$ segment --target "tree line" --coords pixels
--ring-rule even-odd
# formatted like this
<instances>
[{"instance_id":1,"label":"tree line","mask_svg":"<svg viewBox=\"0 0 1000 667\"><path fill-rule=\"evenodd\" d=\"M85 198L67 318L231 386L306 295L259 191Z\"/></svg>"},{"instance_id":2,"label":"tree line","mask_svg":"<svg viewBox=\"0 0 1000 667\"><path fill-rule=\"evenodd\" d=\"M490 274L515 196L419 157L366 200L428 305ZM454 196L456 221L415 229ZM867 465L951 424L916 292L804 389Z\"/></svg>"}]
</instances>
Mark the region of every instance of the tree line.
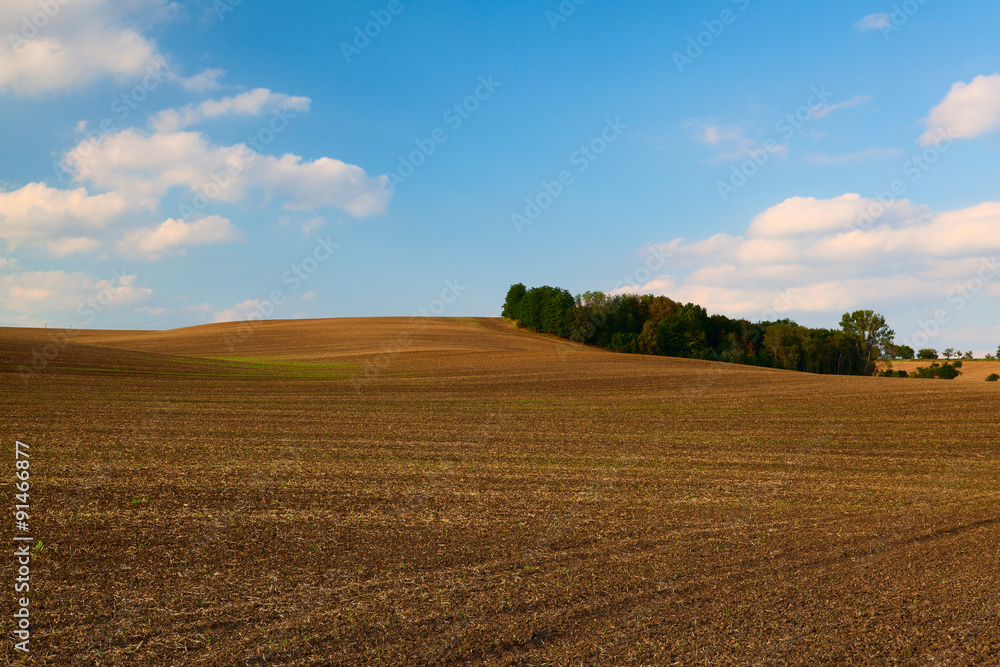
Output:
<instances>
[{"instance_id":1,"label":"tree line","mask_svg":"<svg viewBox=\"0 0 1000 667\"><path fill-rule=\"evenodd\" d=\"M681 304L663 296L628 294L609 296L601 292L587 292L575 297L564 289L546 286L529 289L520 283L510 286L503 308L503 316L526 328L618 352L659 355L728 362L818 373L849 375L875 375L878 360L895 355L894 334L882 316L870 310L860 310L843 314L840 329L807 328L787 319L759 322L708 314L704 308L692 303Z\"/></svg>"}]
</instances>

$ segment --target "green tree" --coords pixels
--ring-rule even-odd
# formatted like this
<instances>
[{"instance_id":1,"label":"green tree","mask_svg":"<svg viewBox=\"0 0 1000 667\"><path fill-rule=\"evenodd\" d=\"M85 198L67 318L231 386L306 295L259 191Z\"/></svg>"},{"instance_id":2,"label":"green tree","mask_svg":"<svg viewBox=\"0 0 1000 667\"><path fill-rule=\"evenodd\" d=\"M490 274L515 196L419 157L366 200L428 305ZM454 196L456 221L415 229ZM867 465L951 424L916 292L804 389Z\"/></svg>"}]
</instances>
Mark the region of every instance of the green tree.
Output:
<instances>
[{"instance_id":1,"label":"green tree","mask_svg":"<svg viewBox=\"0 0 1000 667\"><path fill-rule=\"evenodd\" d=\"M901 345L896 347L896 357L902 359L914 359L915 355L913 348L907 345Z\"/></svg>"},{"instance_id":2,"label":"green tree","mask_svg":"<svg viewBox=\"0 0 1000 667\"><path fill-rule=\"evenodd\" d=\"M961 372L956 365L946 363L937 371L937 377L941 379L953 379L962 373Z\"/></svg>"},{"instance_id":3,"label":"green tree","mask_svg":"<svg viewBox=\"0 0 1000 667\"><path fill-rule=\"evenodd\" d=\"M523 283L511 285L507 294L503 308L502 316L511 320L517 321L521 319L520 314L521 304L526 292L526 288Z\"/></svg>"},{"instance_id":4,"label":"green tree","mask_svg":"<svg viewBox=\"0 0 1000 667\"><path fill-rule=\"evenodd\" d=\"M886 356L893 343L895 332L888 326L884 317L871 310L858 310L843 315L840 323L849 345L855 353L861 368L859 374L874 375L876 371L877 361Z\"/></svg>"},{"instance_id":5,"label":"green tree","mask_svg":"<svg viewBox=\"0 0 1000 667\"><path fill-rule=\"evenodd\" d=\"M938 359L939 357L937 350L930 348L924 348L919 351L918 356L919 359L924 360Z\"/></svg>"},{"instance_id":6,"label":"green tree","mask_svg":"<svg viewBox=\"0 0 1000 667\"><path fill-rule=\"evenodd\" d=\"M803 328L794 324L778 323L768 327L764 337L764 346L778 367L788 370L803 370L801 367L803 359Z\"/></svg>"},{"instance_id":7,"label":"green tree","mask_svg":"<svg viewBox=\"0 0 1000 667\"><path fill-rule=\"evenodd\" d=\"M943 351L943 355L946 359L950 360L956 354L954 348L947 348Z\"/></svg>"}]
</instances>

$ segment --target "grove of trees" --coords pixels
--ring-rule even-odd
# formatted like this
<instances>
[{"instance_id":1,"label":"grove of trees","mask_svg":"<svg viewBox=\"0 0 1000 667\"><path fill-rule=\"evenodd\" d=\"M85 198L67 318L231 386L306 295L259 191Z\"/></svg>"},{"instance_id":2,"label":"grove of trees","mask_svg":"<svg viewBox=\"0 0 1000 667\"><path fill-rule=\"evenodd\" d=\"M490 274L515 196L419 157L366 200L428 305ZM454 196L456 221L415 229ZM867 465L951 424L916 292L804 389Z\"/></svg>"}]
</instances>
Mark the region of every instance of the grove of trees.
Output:
<instances>
[{"instance_id":1,"label":"grove of trees","mask_svg":"<svg viewBox=\"0 0 1000 667\"><path fill-rule=\"evenodd\" d=\"M755 322L708 314L705 309L692 303L682 304L663 296L629 294L609 296L601 292L590 292L574 297L566 290L547 286L528 289L521 283L511 286L504 303L503 316L527 328L615 351L713 360L827 374L875 375L878 359L908 355L912 359L913 349L893 346L894 334L882 316L868 309L843 314L840 329L806 328L786 319L773 322Z\"/></svg>"}]
</instances>

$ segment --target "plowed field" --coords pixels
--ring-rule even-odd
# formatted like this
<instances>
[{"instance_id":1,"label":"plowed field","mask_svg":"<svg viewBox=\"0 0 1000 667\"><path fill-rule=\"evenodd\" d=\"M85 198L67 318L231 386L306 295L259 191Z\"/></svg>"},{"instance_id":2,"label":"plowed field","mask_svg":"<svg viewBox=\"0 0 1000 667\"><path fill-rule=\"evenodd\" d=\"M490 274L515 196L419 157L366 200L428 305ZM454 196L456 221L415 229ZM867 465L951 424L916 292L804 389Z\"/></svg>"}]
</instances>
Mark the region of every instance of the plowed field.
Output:
<instances>
[{"instance_id":1,"label":"plowed field","mask_svg":"<svg viewBox=\"0 0 1000 667\"><path fill-rule=\"evenodd\" d=\"M53 330L0 329L0 442L13 480L15 439L30 444L32 564L30 664L65 665L661 665L942 665L997 664L1000 647L1000 383L818 376L686 360L611 354L516 330L495 319L344 319L215 325L165 332L84 332L52 343ZM16 562L9 549L0 566L8 592L0 622L11 637Z\"/></svg>"}]
</instances>

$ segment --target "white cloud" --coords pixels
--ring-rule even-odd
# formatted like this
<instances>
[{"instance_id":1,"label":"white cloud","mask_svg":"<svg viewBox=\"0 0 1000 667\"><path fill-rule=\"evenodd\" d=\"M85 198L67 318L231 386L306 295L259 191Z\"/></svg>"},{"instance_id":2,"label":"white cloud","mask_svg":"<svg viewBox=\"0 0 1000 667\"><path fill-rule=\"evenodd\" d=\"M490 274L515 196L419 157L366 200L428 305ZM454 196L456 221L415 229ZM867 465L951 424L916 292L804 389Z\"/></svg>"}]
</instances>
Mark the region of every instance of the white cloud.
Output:
<instances>
[{"instance_id":1,"label":"white cloud","mask_svg":"<svg viewBox=\"0 0 1000 667\"><path fill-rule=\"evenodd\" d=\"M62 256L78 252L91 252L99 246L98 237L116 220L126 213L136 209L117 193L91 195L83 188L72 190L53 189L44 183L30 183L20 189L8 192L0 192L0 236L6 243L9 250L21 247L45 248L51 255Z\"/></svg>"},{"instance_id":2,"label":"white cloud","mask_svg":"<svg viewBox=\"0 0 1000 667\"><path fill-rule=\"evenodd\" d=\"M245 240L243 232L225 218L217 216L210 216L188 223L180 219L168 219L155 228L134 230L128 233L116 248L121 255L157 259L166 254L183 254L188 247L211 244L217 244Z\"/></svg>"},{"instance_id":3,"label":"white cloud","mask_svg":"<svg viewBox=\"0 0 1000 667\"><path fill-rule=\"evenodd\" d=\"M694 129L693 137L697 141L715 147L718 151L712 160L718 162L737 161L748 157L753 153L758 154L763 151L786 158L788 154L788 145L774 143L770 147L747 136L744 128L734 125L703 124L693 121L687 121L685 127Z\"/></svg>"},{"instance_id":4,"label":"white cloud","mask_svg":"<svg viewBox=\"0 0 1000 667\"><path fill-rule=\"evenodd\" d=\"M362 168L327 157L305 162L300 156L288 154L278 157L261 155L244 145L212 146L200 132L153 133L149 135L129 129L102 138L95 142L86 141L68 153L66 159L78 180L90 182L98 189L121 192L128 199L150 205L176 186L195 192L212 190L212 200L224 202L237 202L246 199L251 191L259 191L265 200L279 199L288 210L306 210L324 206L338 207L354 215L363 216L383 213L391 195L386 176L370 177ZM220 188L212 175L228 174Z\"/></svg>"},{"instance_id":5,"label":"white cloud","mask_svg":"<svg viewBox=\"0 0 1000 667\"><path fill-rule=\"evenodd\" d=\"M254 116L273 110L284 110L300 112L308 112L311 100L306 97L295 97L280 93L275 93L262 87L239 95L218 100L208 100L196 105L192 104L176 109L166 109L151 117L150 126L156 131L162 133L174 132L199 123L206 119L214 118L225 115L239 115Z\"/></svg>"},{"instance_id":6,"label":"white cloud","mask_svg":"<svg viewBox=\"0 0 1000 667\"><path fill-rule=\"evenodd\" d=\"M171 309L163 307L140 307L134 309L134 312L156 316L167 314L173 312Z\"/></svg>"},{"instance_id":7,"label":"white cloud","mask_svg":"<svg viewBox=\"0 0 1000 667\"><path fill-rule=\"evenodd\" d=\"M136 29L140 20L152 23L175 15L178 5L170 0L77 0L70 2L41 3L36 0L5 0L0 6L0 34L5 36L0 42L0 90L8 89L18 95L37 96L81 88L97 80L109 77L121 81L135 80L146 75L148 69L166 63L153 42Z\"/></svg>"},{"instance_id":8,"label":"white cloud","mask_svg":"<svg viewBox=\"0 0 1000 667\"><path fill-rule=\"evenodd\" d=\"M860 31L865 31L882 30L892 25L892 17L887 13L882 12L868 15L853 25Z\"/></svg>"},{"instance_id":9,"label":"white cloud","mask_svg":"<svg viewBox=\"0 0 1000 667\"><path fill-rule=\"evenodd\" d=\"M986 202L969 208L935 214L904 199L889 205L881 216L860 224L862 213L876 206L879 202L851 193L830 199L793 197L755 216L744 236L720 234L690 243L679 238L655 248L661 253L670 253L674 273L658 276L642 285L633 285L616 291L663 294L679 301L696 302L712 311L759 320L780 313L833 312L855 307L925 301L929 295L946 295L955 284L979 276L986 259L1000 254L1000 202ZM989 289L1000 293L1000 275L995 276Z\"/></svg>"},{"instance_id":10,"label":"white cloud","mask_svg":"<svg viewBox=\"0 0 1000 667\"><path fill-rule=\"evenodd\" d=\"M198 93L202 93L212 90L217 90L220 86L219 79L225 75L225 70L216 68L207 68L199 73L187 78L179 78L178 82L187 90Z\"/></svg>"},{"instance_id":11,"label":"white cloud","mask_svg":"<svg viewBox=\"0 0 1000 667\"><path fill-rule=\"evenodd\" d=\"M52 313L77 318L80 310L89 308L96 311L98 306L102 309L134 305L152 296L154 290L136 286L136 274L128 274L113 280L98 280L84 272L69 272L61 270L49 271L26 271L0 276L0 303L6 311L29 314Z\"/></svg>"},{"instance_id":12,"label":"white cloud","mask_svg":"<svg viewBox=\"0 0 1000 667\"><path fill-rule=\"evenodd\" d=\"M144 133L132 129L83 142L66 154L64 162L76 181L86 185L68 191L32 182L16 190L0 193L0 236L8 250L31 248L59 257L80 253L94 253L111 249L128 256L154 258L183 251L187 246L243 240L243 234L224 218L210 216L192 222L177 215L162 223L151 218L161 207L161 198L174 188L203 195L218 203L263 203L275 199L287 209L307 211L325 206L338 207L360 217L384 212L390 195L386 176L370 177L362 169L327 157L307 162L297 155L263 156L243 145L213 146L198 132ZM325 222L321 216L302 224L304 234L317 231ZM160 226L149 228L154 221Z\"/></svg>"},{"instance_id":13,"label":"white cloud","mask_svg":"<svg viewBox=\"0 0 1000 667\"><path fill-rule=\"evenodd\" d=\"M1000 129L1000 72L989 76L983 75L978 76L969 83L955 82L947 95L930 113L925 122L927 129L918 142L922 145L928 145L937 141L942 136L953 136L959 138L973 138Z\"/></svg>"},{"instance_id":14,"label":"white cloud","mask_svg":"<svg viewBox=\"0 0 1000 667\"><path fill-rule=\"evenodd\" d=\"M267 157L262 159L258 166L257 179L269 196L285 199L284 208L291 210L309 210L324 206L339 207L357 217L383 213L391 194L388 189L388 180L386 176L371 177L361 168L335 159L324 157L308 162L293 154L285 154L279 158Z\"/></svg>"},{"instance_id":15,"label":"white cloud","mask_svg":"<svg viewBox=\"0 0 1000 667\"><path fill-rule=\"evenodd\" d=\"M752 237L774 237L778 238L846 230L856 226L866 213L878 205L875 200L863 198L854 192L830 199L818 199L810 197L792 197L756 216L750 224L748 235ZM887 220L908 220L928 214L926 208L913 206L907 199L892 201L881 217Z\"/></svg>"}]
</instances>

